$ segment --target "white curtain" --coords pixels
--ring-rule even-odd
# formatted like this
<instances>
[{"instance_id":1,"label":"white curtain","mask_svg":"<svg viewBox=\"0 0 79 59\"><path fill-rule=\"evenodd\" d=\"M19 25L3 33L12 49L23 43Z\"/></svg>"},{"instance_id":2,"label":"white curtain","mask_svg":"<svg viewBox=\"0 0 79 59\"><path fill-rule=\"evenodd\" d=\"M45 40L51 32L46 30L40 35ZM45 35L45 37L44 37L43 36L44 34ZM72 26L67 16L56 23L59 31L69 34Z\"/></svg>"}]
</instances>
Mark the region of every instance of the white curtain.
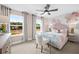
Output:
<instances>
[{"instance_id":1,"label":"white curtain","mask_svg":"<svg viewBox=\"0 0 79 59\"><path fill-rule=\"evenodd\" d=\"M34 15L32 15L32 23L33 21L32 26L32 28L33 32L32 30L33 34L32 32L33 39L35 39L36 27L36 16Z\"/></svg>"}]
</instances>

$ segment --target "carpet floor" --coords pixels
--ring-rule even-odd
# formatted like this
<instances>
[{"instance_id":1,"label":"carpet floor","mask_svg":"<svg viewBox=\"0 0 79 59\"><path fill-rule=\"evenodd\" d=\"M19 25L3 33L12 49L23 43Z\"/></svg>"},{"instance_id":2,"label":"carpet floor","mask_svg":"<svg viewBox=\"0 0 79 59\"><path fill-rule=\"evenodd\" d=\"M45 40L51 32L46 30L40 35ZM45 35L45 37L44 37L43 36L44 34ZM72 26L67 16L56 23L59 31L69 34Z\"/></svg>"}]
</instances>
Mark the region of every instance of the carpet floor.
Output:
<instances>
[{"instance_id":1,"label":"carpet floor","mask_svg":"<svg viewBox=\"0 0 79 59\"><path fill-rule=\"evenodd\" d=\"M46 46L44 48L43 53L41 53L40 48L41 47L36 48L35 41L33 40L34 41L25 42L20 44L14 45L11 47L11 53L14 54L49 54L50 53L50 49ZM59 50L53 47L51 49L51 53L54 54L78 54L79 52L79 43L76 43L68 41L67 44L62 48L64 49Z\"/></svg>"}]
</instances>

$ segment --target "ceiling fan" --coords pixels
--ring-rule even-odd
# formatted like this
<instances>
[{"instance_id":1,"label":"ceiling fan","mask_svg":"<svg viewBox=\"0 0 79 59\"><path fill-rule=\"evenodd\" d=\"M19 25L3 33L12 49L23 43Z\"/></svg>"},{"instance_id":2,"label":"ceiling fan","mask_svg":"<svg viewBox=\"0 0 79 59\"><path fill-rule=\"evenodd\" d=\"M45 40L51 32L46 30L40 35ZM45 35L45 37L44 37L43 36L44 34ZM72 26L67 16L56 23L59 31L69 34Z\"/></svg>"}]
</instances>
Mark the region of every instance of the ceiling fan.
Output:
<instances>
[{"instance_id":1,"label":"ceiling fan","mask_svg":"<svg viewBox=\"0 0 79 59\"><path fill-rule=\"evenodd\" d=\"M44 8L44 10L37 10L35 11L44 12L40 14L42 15L46 13L48 13L48 15L51 15L51 13L49 12L58 11L58 9L53 9L49 10L50 6L50 4L47 4Z\"/></svg>"}]
</instances>

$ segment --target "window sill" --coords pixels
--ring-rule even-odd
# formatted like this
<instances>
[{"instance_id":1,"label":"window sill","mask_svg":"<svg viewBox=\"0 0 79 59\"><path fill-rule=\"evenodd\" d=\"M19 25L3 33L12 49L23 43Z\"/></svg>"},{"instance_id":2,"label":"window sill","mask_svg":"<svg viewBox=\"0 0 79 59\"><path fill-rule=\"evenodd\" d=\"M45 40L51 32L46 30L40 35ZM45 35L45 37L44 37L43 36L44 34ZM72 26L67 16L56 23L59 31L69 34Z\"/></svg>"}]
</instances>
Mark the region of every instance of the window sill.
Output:
<instances>
[{"instance_id":1,"label":"window sill","mask_svg":"<svg viewBox=\"0 0 79 59\"><path fill-rule=\"evenodd\" d=\"M13 35L11 35L11 37L22 36L23 36L23 33L19 34Z\"/></svg>"}]
</instances>

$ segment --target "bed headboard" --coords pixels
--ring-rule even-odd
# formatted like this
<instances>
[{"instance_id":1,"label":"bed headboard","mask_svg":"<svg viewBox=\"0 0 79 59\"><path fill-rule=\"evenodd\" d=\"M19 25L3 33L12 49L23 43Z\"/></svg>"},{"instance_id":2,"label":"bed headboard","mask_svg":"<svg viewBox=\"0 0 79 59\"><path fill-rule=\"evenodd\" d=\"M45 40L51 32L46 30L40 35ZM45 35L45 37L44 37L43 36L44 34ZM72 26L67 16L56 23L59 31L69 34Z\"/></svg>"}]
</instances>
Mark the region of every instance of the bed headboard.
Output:
<instances>
[{"instance_id":1,"label":"bed headboard","mask_svg":"<svg viewBox=\"0 0 79 59\"><path fill-rule=\"evenodd\" d=\"M61 24L63 23L59 20L57 19L53 21L52 24L53 24L51 28L52 29L57 32L59 33L63 33L63 34L67 35L68 26L69 25L65 23Z\"/></svg>"}]
</instances>

